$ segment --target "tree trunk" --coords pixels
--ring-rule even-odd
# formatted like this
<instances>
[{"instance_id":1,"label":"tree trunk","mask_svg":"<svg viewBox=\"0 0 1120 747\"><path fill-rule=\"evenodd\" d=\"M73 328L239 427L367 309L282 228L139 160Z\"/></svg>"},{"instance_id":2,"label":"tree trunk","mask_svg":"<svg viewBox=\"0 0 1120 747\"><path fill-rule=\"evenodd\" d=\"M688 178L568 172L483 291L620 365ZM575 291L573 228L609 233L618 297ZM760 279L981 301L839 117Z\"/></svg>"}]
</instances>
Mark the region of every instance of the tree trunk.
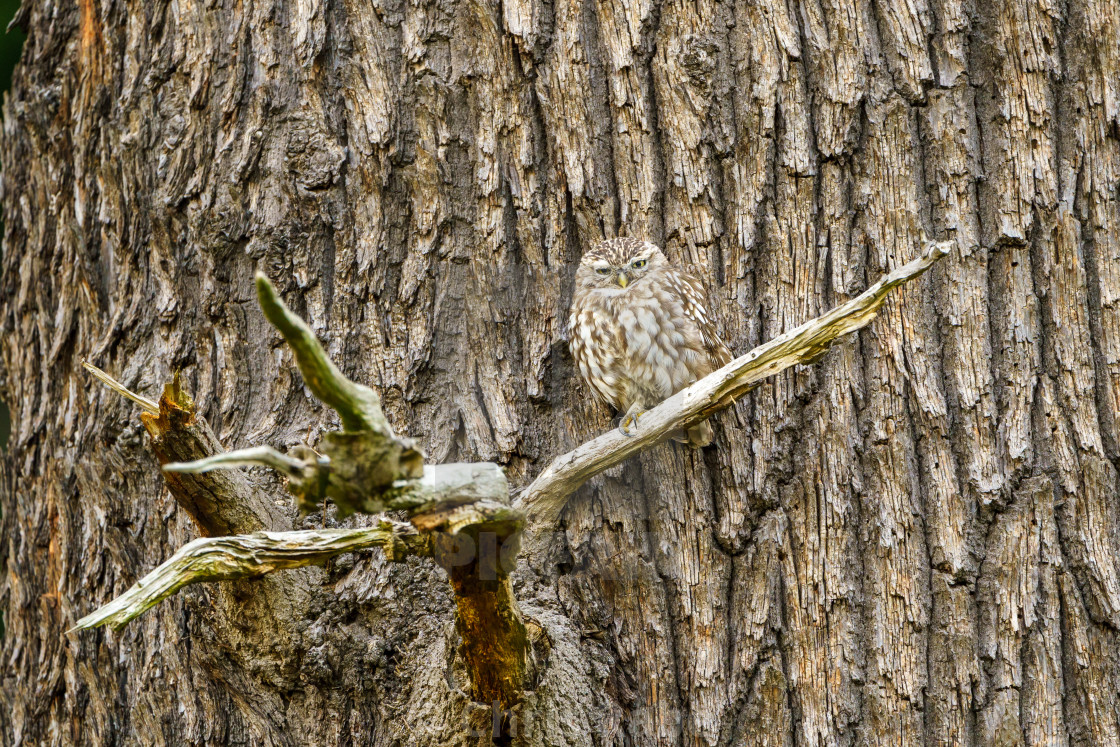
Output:
<instances>
[{"instance_id":1,"label":"tree trunk","mask_svg":"<svg viewBox=\"0 0 1120 747\"><path fill-rule=\"evenodd\" d=\"M4 744L531 745L1120 745L1120 0L924 3L506 0L151 3L26 3L17 20L30 34L4 110L0 397L12 407L12 436L0 465L2 643L0 729ZM377 388L392 426L422 444L430 462L497 461L523 486L554 456L611 427L611 412L590 400L568 356L564 327L578 256L594 240L623 233L651 239L705 275L730 347L738 354L834 306L921 251L920 234L957 240L960 250L890 300L878 320L820 361L773 378L716 420L716 447L700 451L664 444L595 479L572 498L546 574L518 570L514 585L537 649L537 677L512 715L472 701L447 575L427 558L392 564L377 551L250 581L190 587L119 632L66 632L200 532L168 494L134 407L91 381L79 364L87 358L152 399L176 369L225 447L311 443L338 420L312 398L254 298L253 271L267 272L349 376ZM277 530L319 526L330 517L298 518L278 478L249 472Z\"/></svg>"}]
</instances>

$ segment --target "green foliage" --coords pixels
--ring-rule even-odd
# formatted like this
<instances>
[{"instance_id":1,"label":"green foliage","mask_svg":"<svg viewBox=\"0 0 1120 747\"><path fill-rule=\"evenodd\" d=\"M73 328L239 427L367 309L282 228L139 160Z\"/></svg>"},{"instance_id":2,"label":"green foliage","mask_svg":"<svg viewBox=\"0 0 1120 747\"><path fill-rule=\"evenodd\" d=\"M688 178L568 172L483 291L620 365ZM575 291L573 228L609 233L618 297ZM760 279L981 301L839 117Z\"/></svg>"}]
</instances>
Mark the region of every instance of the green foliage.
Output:
<instances>
[{"instance_id":1,"label":"green foliage","mask_svg":"<svg viewBox=\"0 0 1120 747\"><path fill-rule=\"evenodd\" d=\"M21 28L13 27L8 33L0 36L0 84L4 93L9 89L12 75L15 66L19 59L26 36ZM0 400L0 450L5 449L10 433L10 410L4 402ZM0 0L0 19L6 24L14 17L20 6L20 2L16 0ZM0 622L0 635L2 635L2 622Z\"/></svg>"}]
</instances>

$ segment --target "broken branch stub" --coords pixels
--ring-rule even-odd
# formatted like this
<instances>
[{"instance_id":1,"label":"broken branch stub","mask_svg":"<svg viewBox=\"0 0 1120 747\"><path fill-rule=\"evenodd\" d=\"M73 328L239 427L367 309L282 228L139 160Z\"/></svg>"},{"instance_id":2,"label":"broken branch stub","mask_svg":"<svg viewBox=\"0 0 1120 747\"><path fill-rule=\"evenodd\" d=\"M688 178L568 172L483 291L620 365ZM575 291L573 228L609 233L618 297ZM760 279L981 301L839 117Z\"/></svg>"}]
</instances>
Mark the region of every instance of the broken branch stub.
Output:
<instances>
[{"instance_id":1,"label":"broken branch stub","mask_svg":"<svg viewBox=\"0 0 1120 747\"><path fill-rule=\"evenodd\" d=\"M165 473L169 488L177 503L191 515L204 537L252 532L275 528L281 520L279 512L268 498L262 494L239 472L224 472L197 475ZM161 464L204 458L222 451L221 444L206 421L198 413L194 401L182 388L177 373L171 383L166 386L154 413L145 408L140 417L151 438L151 448ZM106 382L113 379L103 372L98 378Z\"/></svg>"}]
</instances>

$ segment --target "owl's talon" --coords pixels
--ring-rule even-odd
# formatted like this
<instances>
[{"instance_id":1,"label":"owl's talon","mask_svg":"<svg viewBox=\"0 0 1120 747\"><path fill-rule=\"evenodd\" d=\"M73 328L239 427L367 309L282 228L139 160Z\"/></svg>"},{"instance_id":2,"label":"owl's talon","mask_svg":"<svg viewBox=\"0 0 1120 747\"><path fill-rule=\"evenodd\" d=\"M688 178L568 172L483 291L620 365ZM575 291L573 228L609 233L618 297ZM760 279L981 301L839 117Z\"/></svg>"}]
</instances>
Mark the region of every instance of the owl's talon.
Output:
<instances>
[{"instance_id":1,"label":"owl's talon","mask_svg":"<svg viewBox=\"0 0 1120 747\"><path fill-rule=\"evenodd\" d=\"M619 430L628 437L634 437L636 434L639 416L645 411L633 411L624 415L619 424Z\"/></svg>"}]
</instances>

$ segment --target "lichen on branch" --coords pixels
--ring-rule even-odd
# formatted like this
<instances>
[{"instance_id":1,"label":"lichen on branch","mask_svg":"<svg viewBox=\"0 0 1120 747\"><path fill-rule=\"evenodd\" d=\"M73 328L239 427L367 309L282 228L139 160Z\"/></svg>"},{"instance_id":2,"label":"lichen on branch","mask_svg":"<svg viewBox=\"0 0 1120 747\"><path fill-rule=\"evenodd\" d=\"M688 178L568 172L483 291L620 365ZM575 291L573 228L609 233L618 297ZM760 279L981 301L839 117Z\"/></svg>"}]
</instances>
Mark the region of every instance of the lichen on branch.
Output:
<instances>
[{"instance_id":1,"label":"lichen on branch","mask_svg":"<svg viewBox=\"0 0 1120 747\"><path fill-rule=\"evenodd\" d=\"M299 316L290 311L266 276L259 271L255 278L259 303L266 318L280 333L293 351L304 381L313 394L339 414L344 430L353 432L372 431L393 434L382 411L378 394L368 387L357 383L344 376L326 353L310 328Z\"/></svg>"},{"instance_id":2,"label":"lichen on branch","mask_svg":"<svg viewBox=\"0 0 1120 747\"><path fill-rule=\"evenodd\" d=\"M325 433L320 448L322 460L308 459L308 477L306 481L290 479L289 485L303 511L312 511L324 497L331 497L341 518L355 512L375 513L384 509L378 496L398 480L423 477L423 456L412 441L394 433L382 411L378 395L368 387L349 380L336 366L306 323L286 306L267 277L258 271L256 278L258 297L264 315L281 334L292 350L305 383L314 395L337 412L342 422L343 431Z\"/></svg>"}]
</instances>

